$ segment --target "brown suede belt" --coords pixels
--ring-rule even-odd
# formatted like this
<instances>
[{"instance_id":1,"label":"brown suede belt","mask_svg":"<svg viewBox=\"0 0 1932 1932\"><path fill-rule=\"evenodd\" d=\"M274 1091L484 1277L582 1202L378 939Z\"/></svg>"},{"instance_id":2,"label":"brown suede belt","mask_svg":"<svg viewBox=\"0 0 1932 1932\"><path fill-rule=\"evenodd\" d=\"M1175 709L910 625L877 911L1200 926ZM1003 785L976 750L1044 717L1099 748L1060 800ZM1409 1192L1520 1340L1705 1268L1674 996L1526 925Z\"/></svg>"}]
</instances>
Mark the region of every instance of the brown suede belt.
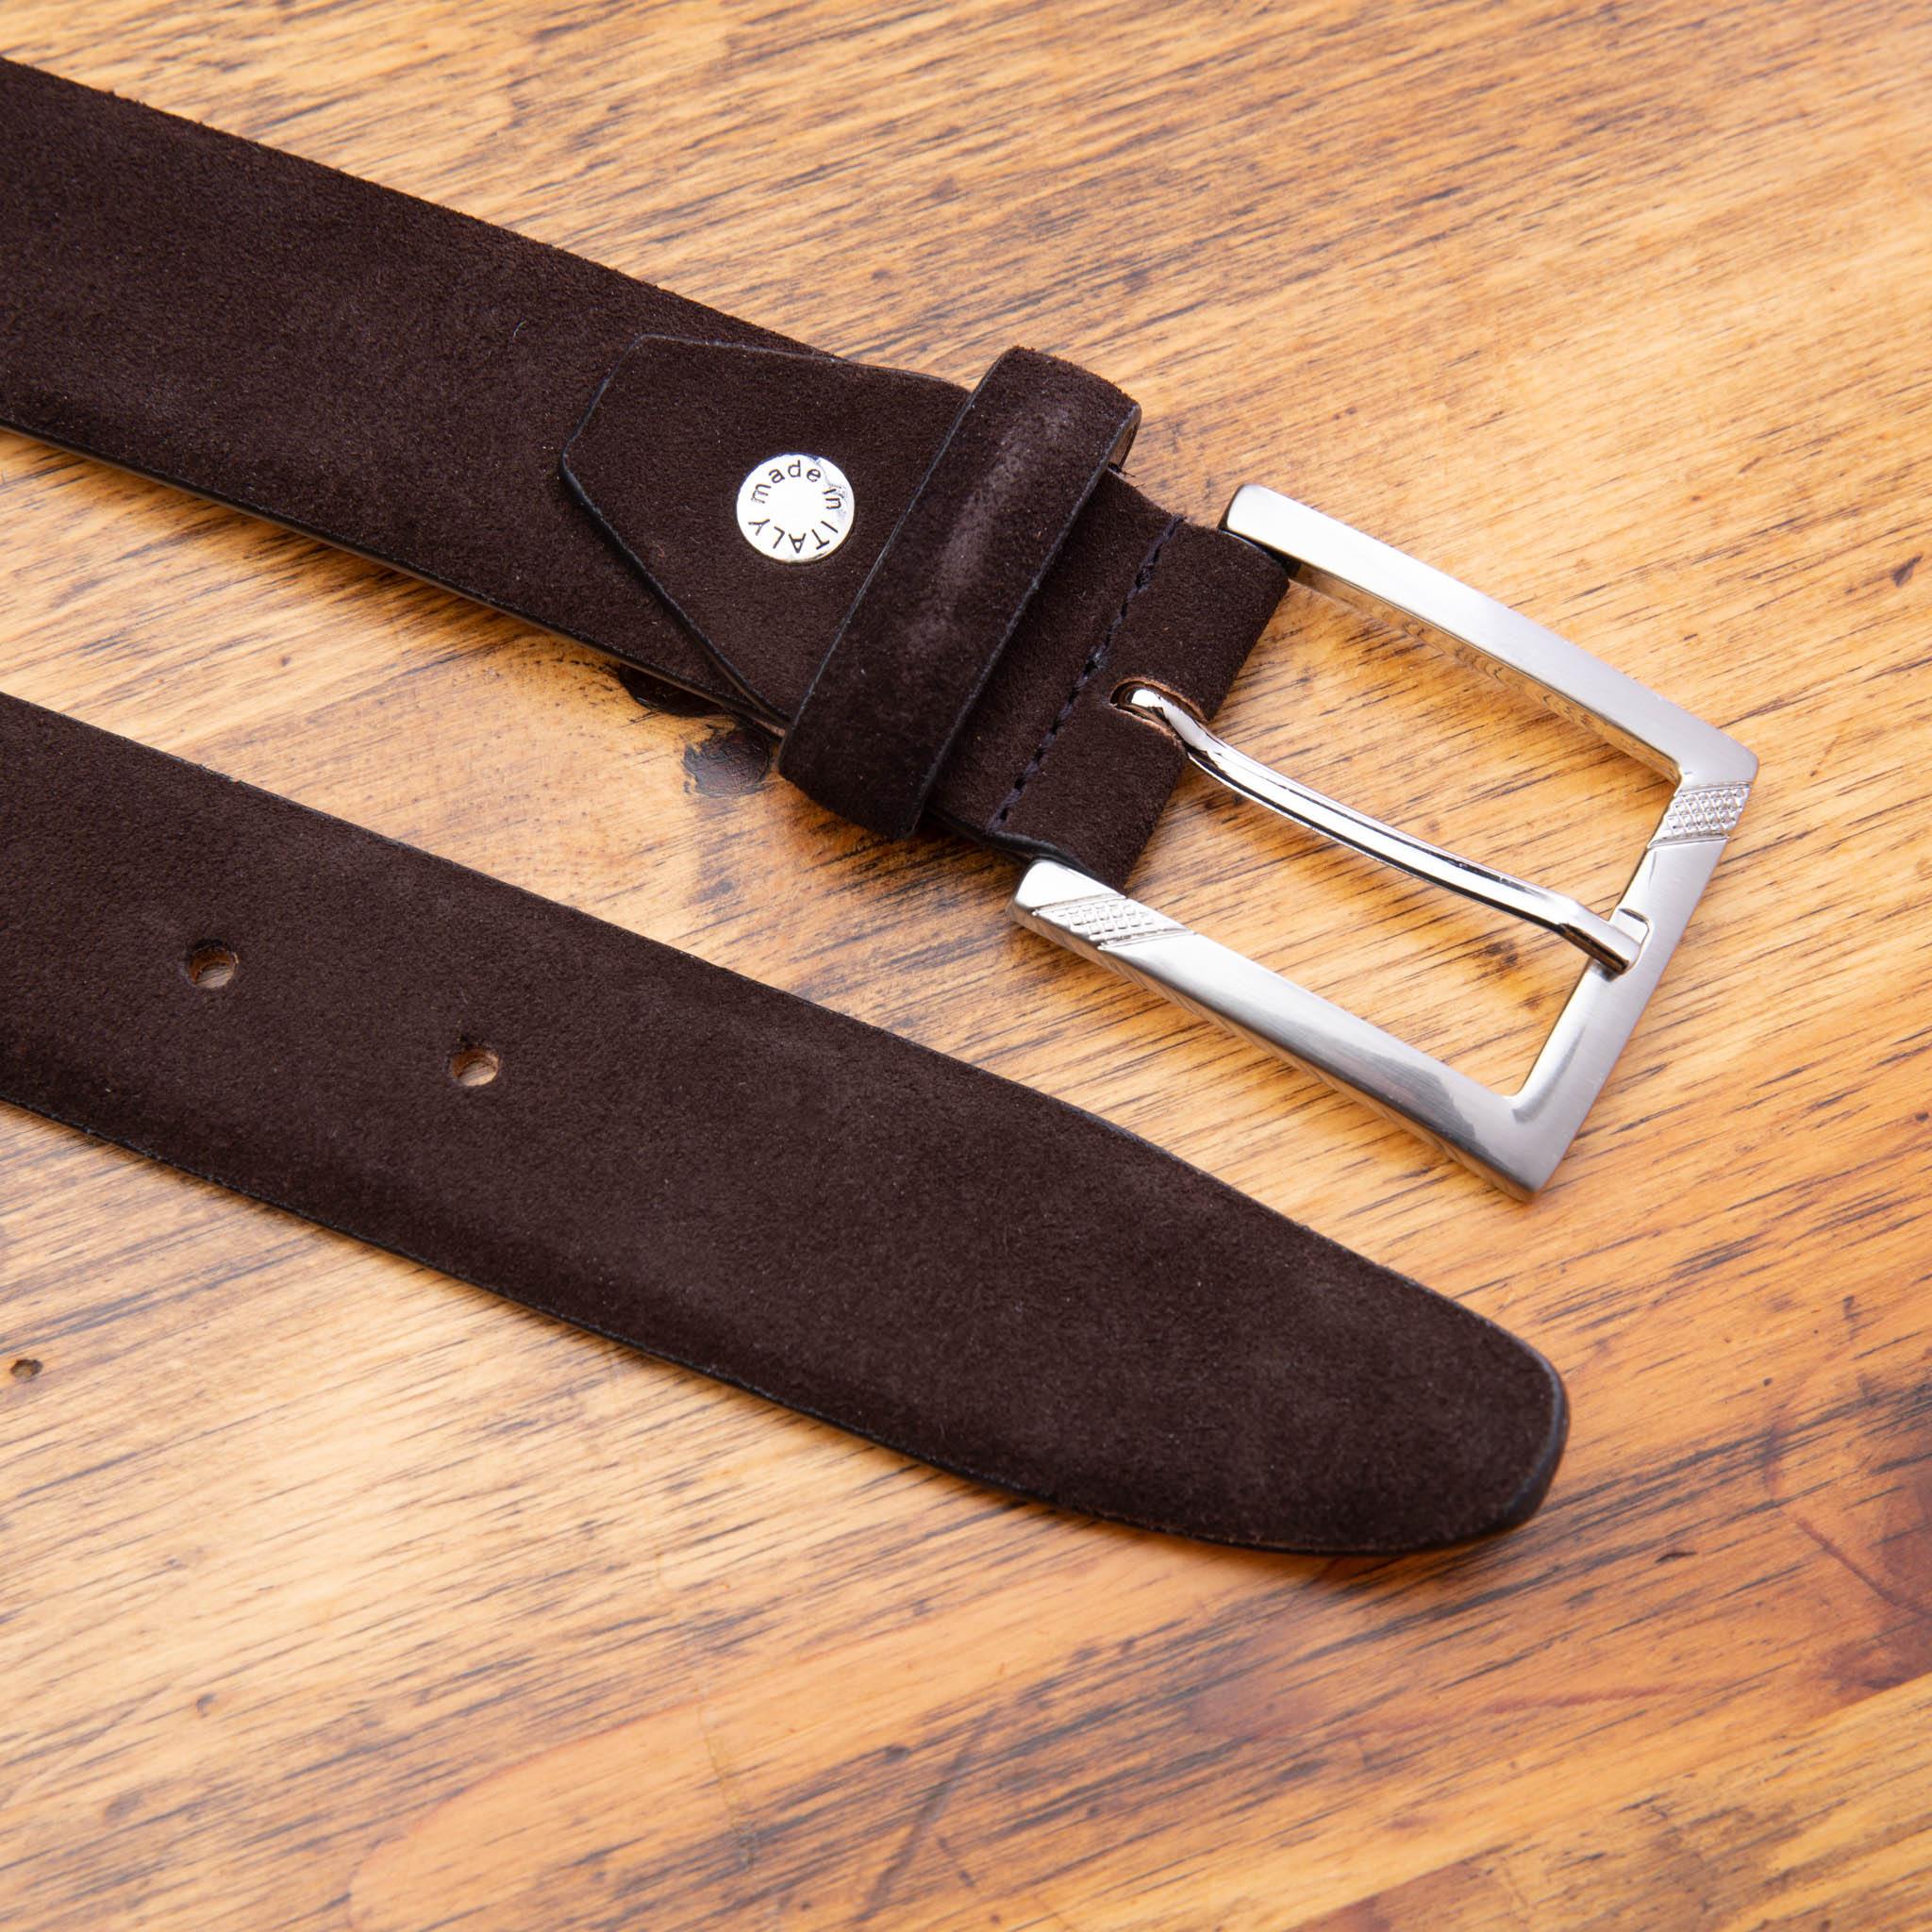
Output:
<instances>
[{"instance_id":1,"label":"brown suede belt","mask_svg":"<svg viewBox=\"0 0 1932 1932\"><path fill-rule=\"evenodd\" d=\"M1491 1324L1069 1107L497 882L11 698L0 701L0 1095L948 1468L1083 1511L1263 1548L1387 1552L1450 1541L1520 1522L1540 1501L1561 1452L1566 1406L1549 1364ZM992 844L1124 880L1179 772L1180 748L1109 701L1132 678L1212 711L1279 597L1284 574L1258 549L1159 511L1117 474L1136 411L1112 388L1052 358L1014 351L974 391L815 354L558 251L308 163L16 65L0 64L0 421L374 556L574 637L786 731L787 774L860 824L901 834L927 814ZM808 480L815 522L772 508Z\"/></svg>"}]
</instances>

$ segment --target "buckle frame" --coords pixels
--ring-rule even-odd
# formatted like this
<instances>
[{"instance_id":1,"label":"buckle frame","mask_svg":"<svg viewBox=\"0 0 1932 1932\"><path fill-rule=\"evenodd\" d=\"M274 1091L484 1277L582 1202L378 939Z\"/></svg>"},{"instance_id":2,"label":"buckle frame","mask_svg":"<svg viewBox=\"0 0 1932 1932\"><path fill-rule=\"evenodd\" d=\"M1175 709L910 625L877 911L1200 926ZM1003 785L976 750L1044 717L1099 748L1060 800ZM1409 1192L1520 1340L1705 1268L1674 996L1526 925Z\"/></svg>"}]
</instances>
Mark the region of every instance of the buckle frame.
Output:
<instances>
[{"instance_id":1,"label":"buckle frame","mask_svg":"<svg viewBox=\"0 0 1932 1932\"><path fill-rule=\"evenodd\" d=\"M1674 795L1607 921L1565 898L1424 843L1341 805L1234 751L1163 691L1128 685L1121 702L1175 735L1195 763L1251 801L1410 872L1559 932L1591 958L1520 1088L1500 1092L1252 959L1056 860L1037 860L1024 874L1008 909L1019 923L1305 1067L1456 1157L1507 1192L1526 1198L1548 1181L1594 1103L1671 958L1743 808L1758 763L1739 741L1507 606L1367 535L1268 489L1249 484L1235 493L1221 527L1275 554L1308 587L1447 648L1676 780Z\"/></svg>"}]
</instances>

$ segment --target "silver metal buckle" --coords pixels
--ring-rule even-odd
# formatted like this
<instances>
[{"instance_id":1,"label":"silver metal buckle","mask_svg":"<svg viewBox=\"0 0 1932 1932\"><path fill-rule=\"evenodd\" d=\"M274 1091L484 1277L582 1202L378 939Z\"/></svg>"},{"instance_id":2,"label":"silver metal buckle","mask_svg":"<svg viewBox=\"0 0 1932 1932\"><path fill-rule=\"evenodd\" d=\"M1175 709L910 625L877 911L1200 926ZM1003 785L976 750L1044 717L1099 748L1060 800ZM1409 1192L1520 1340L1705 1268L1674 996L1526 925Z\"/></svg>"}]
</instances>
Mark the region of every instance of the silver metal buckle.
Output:
<instances>
[{"instance_id":1,"label":"silver metal buckle","mask_svg":"<svg viewBox=\"0 0 1932 1932\"><path fill-rule=\"evenodd\" d=\"M1116 701L1174 735L1194 763L1239 794L1326 837L1561 935L1591 961L1519 1091L1502 1094L1291 981L1075 870L1053 861L1038 861L1024 874L1009 908L1021 924L1112 968L1318 1074L1441 1146L1512 1194L1530 1195L1550 1177L1599 1093L1671 957L1742 810L1758 761L1734 740L1512 609L1364 534L1265 488L1246 486L1234 496L1221 526L1281 557L1309 587L1422 636L1516 685L1677 781L1675 792L1618 905L1606 919L1572 899L1428 844L1299 784L1227 745L1173 696L1149 686L1127 685Z\"/></svg>"}]
</instances>

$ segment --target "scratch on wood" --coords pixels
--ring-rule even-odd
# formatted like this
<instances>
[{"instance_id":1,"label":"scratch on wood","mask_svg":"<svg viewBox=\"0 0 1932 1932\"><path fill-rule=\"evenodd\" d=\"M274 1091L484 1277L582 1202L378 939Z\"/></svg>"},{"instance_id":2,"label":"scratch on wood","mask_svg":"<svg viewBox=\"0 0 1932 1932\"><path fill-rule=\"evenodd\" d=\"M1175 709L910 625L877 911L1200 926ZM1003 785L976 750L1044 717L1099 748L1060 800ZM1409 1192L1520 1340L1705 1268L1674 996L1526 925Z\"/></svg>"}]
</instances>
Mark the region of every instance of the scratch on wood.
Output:
<instances>
[{"instance_id":1,"label":"scratch on wood","mask_svg":"<svg viewBox=\"0 0 1932 1932\"><path fill-rule=\"evenodd\" d=\"M944 1812L958 1786L976 1756L981 1743L998 1713L996 1708L988 1710L974 1726L947 1768L920 1803L896 1853L879 1875L855 1924L868 1924L891 1902L899 1880L911 1864L925 1837Z\"/></svg>"}]
</instances>

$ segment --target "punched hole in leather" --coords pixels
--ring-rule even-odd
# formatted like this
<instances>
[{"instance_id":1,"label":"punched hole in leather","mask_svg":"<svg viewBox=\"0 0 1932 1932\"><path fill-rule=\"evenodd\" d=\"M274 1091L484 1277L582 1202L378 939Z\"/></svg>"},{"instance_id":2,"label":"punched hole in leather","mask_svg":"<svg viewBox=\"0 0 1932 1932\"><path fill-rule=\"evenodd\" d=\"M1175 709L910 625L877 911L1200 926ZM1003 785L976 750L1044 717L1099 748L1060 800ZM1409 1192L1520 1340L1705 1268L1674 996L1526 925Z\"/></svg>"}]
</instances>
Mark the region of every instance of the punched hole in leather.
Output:
<instances>
[{"instance_id":1,"label":"punched hole in leather","mask_svg":"<svg viewBox=\"0 0 1932 1932\"><path fill-rule=\"evenodd\" d=\"M183 962L183 970L192 985L206 991L217 991L229 985L239 970L239 958L232 948L217 943L195 946Z\"/></svg>"}]
</instances>

